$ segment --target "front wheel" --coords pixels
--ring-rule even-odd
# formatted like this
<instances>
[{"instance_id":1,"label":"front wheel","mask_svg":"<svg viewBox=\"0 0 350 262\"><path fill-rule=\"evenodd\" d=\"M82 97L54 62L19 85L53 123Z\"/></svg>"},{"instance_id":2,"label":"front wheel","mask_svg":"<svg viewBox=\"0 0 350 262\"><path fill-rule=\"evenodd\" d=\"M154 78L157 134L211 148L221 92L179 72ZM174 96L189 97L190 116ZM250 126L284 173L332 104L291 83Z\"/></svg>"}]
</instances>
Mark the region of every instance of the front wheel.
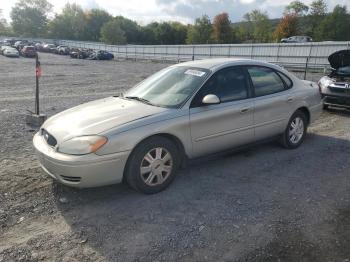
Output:
<instances>
[{"instance_id":1,"label":"front wheel","mask_svg":"<svg viewBox=\"0 0 350 262\"><path fill-rule=\"evenodd\" d=\"M142 142L135 148L128 161L125 176L127 182L133 189L146 194L158 193L168 187L175 177L179 164L179 154L176 145L168 139L163 137L153 137Z\"/></svg>"},{"instance_id":2,"label":"front wheel","mask_svg":"<svg viewBox=\"0 0 350 262\"><path fill-rule=\"evenodd\" d=\"M283 134L281 140L281 144L286 148L290 149L294 149L300 146L304 140L306 134L307 128L307 119L305 115L302 111L296 111L292 116L289 121L284 133Z\"/></svg>"}]
</instances>

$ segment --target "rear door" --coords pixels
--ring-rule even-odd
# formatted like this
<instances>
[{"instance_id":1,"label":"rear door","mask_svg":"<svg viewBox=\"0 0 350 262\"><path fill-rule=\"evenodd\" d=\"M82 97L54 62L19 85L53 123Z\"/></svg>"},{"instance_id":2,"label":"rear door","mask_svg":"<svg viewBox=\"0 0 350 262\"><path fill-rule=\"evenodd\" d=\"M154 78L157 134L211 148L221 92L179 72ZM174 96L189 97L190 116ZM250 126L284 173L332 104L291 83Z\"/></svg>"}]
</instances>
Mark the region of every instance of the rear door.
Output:
<instances>
[{"instance_id":1,"label":"rear door","mask_svg":"<svg viewBox=\"0 0 350 262\"><path fill-rule=\"evenodd\" d=\"M294 110L296 101L293 88L292 87L292 82L286 75L271 68L262 66L248 66L246 68L250 77L255 98L254 101L254 115L255 139L259 140L283 133L290 117Z\"/></svg>"},{"instance_id":2,"label":"rear door","mask_svg":"<svg viewBox=\"0 0 350 262\"><path fill-rule=\"evenodd\" d=\"M250 142L254 140L253 116L253 99L250 92L248 78L245 71L240 67L231 67L220 70L211 77L196 95L192 102L190 110L190 118L191 136L194 156L198 156L226 149L246 143ZM201 103L204 96L209 94L214 94L218 96L221 104L205 105Z\"/></svg>"}]
</instances>

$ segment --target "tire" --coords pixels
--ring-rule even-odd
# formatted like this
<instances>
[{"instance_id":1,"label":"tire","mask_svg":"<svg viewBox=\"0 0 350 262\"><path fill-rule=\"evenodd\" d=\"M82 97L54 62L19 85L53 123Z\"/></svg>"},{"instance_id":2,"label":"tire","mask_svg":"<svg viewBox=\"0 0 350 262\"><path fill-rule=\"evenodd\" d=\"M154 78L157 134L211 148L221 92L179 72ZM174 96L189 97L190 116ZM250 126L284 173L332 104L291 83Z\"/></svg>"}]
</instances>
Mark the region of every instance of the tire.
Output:
<instances>
[{"instance_id":1,"label":"tire","mask_svg":"<svg viewBox=\"0 0 350 262\"><path fill-rule=\"evenodd\" d=\"M147 194L152 194L160 192L169 186L176 176L176 172L180 164L179 151L176 145L169 139L162 137L155 136L140 143L133 151L128 160L125 175L125 179L129 186L138 191Z\"/></svg>"},{"instance_id":2,"label":"tire","mask_svg":"<svg viewBox=\"0 0 350 262\"><path fill-rule=\"evenodd\" d=\"M305 115L302 111L298 110L292 115L284 132L281 138L281 142L282 146L288 149L293 149L297 148L301 145L305 138L307 130L307 123L308 125L307 119Z\"/></svg>"}]
</instances>

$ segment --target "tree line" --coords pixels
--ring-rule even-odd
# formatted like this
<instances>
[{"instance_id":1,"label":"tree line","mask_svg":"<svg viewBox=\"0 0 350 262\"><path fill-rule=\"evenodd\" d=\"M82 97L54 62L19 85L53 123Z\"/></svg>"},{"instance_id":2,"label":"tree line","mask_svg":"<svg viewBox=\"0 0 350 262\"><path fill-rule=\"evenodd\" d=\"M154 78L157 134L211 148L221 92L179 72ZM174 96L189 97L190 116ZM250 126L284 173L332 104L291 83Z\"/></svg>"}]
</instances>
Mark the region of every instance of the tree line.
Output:
<instances>
[{"instance_id":1,"label":"tree line","mask_svg":"<svg viewBox=\"0 0 350 262\"><path fill-rule=\"evenodd\" d=\"M338 5L330 12L324 0L315 0L309 6L299 1L294 1L286 6L282 18L278 19L270 19L267 12L257 9L247 12L243 17L241 22L231 23L228 13L220 13L211 20L207 14L194 20L194 24L184 24L177 22L153 22L146 25L140 25L136 22L122 16L113 16L103 9L95 9L85 10L76 3L67 3L60 13L52 15L52 5L46 0L19 0L12 9L10 15L12 21L9 25L0 12L0 35L30 37L39 37L61 39L93 41L100 41L111 44L201 44L218 43L222 44L229 43L254 43L277 42L283 38L295 35L309 35L316 41L335 40L350 40L350 16L346 6Z\"/></svg>"}]
</instances>

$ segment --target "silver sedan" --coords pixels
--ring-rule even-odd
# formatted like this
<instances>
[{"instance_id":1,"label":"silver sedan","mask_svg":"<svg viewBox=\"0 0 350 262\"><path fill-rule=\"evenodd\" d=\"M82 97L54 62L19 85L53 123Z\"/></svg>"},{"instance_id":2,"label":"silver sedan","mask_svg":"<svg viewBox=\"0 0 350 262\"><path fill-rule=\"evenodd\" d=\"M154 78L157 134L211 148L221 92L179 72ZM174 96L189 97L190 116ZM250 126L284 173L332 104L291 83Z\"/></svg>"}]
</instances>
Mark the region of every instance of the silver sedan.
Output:
<instances>
[{"instance_id":1,"label":"silver sedan","mask_svg":"<svg viewBox=\"0 0 350 262\"><path fill-rule=\"evenodd\" d=\"M305 138L307 126L319 116L322 110L322 102L317 84L299 79L280 67L272 64L252 60L238 59L210 59L183 63L171 66L153 75L137 85L121 96L107 98L87 103L64 111L48 119L32 139L43 170L53 178L66 185L78 187L92 187L118 183L124 180L133 188L144 193L155 193L164 189L172 182L181 163L185 160L253 143L273 137L277 137L285 148L293 149L299 147Z\"/></svg>"}]
</instances>

